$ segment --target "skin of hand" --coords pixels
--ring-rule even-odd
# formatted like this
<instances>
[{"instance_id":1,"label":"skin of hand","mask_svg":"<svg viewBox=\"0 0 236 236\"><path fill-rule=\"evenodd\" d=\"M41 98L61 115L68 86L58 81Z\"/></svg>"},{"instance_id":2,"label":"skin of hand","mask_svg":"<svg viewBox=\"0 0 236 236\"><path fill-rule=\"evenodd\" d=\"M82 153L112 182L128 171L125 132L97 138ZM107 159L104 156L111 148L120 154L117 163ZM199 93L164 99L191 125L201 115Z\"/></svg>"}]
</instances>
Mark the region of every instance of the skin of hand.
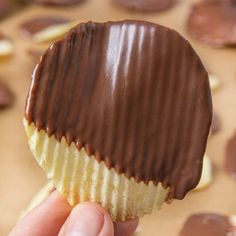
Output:
<instances>
[{"instance_id":1,"label":"skin of hand","mask_svg":"<svg viewBox=\"0 0 236 236\"><path fill-rule=\"evenodd\" d=\"M72 209L65 199L61 197L57 191L54 191L41 203L18 222L14 228L10 233L9 236L80 236L131 236L135 231L138 224L138 220L131 220L124 222L113 222L107 211L97 204L87 202L78 204Z\"/></svg>"}]
</instances>

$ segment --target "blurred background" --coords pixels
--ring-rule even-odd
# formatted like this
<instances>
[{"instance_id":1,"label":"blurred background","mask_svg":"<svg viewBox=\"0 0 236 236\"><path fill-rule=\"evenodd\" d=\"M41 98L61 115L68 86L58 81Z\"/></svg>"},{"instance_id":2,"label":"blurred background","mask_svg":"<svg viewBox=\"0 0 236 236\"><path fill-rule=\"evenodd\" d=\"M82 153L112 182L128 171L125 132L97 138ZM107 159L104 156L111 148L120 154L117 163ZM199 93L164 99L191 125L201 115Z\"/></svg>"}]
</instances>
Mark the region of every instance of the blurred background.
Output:
<instances>
[{"instance_id":1,"label":"blurred background","mask_svg":"<svg viewBox=\"0 0 236 236\"><path fill-rule=\"evenodd\" d=\"M37 164L29 150L23 128L22 121L24 114L24 107L33 69L43 52L55 39L59 38L77 22L92 21L104 22L109 20L138 19L154 22L175 29L187 38L196 50L214 80L212 90L215 111L217 112L220 124L217 128L217 132L209 138L207 152L213 166L213 180L202 190L189 193L184 201L175 201L170 205L166 204L160 212L156 211L150 216L146 216L142 219L136 235L145 235L174 236L178 235L184 221L192 214L200 212L215 212L228 215L236 214L236 182L224 169L227 143L234 133L236 128L236 47L221 45L221 48L202 43L191 37L186 28L193 2L189 0L179 0L164 10L155 12L133 11L114 3L112 0L85 0L80 3L67 6L48 6L37 4L32 1L20 1L0 0L0 212L0 235L7 235L16 222L20 214L27 206L32 198L47 182L45 175ZM45 28L60 24L60 27L50 31ZM30 30L30 25L36 23L38 30ZM236 29L236 22L234 17L232 31ZM38 24L33 21L36 19L41 19ZM41 20L49 18L47 23ZM53 16L54 20L50 20Z\"/></svg>"}]
</instances>

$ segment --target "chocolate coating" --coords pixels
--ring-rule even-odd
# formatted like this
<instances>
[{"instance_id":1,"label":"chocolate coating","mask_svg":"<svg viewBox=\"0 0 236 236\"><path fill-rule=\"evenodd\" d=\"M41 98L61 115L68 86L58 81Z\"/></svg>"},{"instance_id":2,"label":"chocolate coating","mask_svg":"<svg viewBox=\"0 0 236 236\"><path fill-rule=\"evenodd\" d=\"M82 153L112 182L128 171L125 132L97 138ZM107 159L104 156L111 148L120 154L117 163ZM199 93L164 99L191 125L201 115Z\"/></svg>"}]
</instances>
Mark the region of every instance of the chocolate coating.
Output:
<instances>
[{"instance_id":1,"label":"chocolate coating","mask_svg":"<svg viewBox=\"0 0 236 236\"><path fill-rule=\"evenodd\" d=\"M81 2L85 0L34 0L34 2L39 3L37 4L48 5L61 6L72 5L80 3Z\"/></svg>"},{"instance_id":2,"label":"chocolate coating","mask_svg":"<svg viewBox=\"0 0 236 236\"><path fill-rule=\"evenodd\" d=\"M236 180L236 134L234 134L234 136L230 138L230 139L227 144L226 149L225 169L228 174L235 180Z\"/></svg>"},{"instance_id":3,"label":"chocolate coating","mask_svg":"<svg viewBox=\"0 0 236 236\"><path fill-rule=\"evenodd\" d=\"M113 1L121 6L125 7L132 10L148 12L159 11L165 10L173 6L176 1L177 0L113 0Z\"/></svg>"},{"instance_id":4,"label":"chocolate coating","mask_svg":"<svg viewBox=\"0 0 236 236\"><path fill-rule=\"evenodd\" d=\"M147 183L152 180L155 184L162 182L164 186L171 186L170 198L175 197L181 200L188 191L196 186L201 176L202 162L212 117L212 106L208 75L199 58L189 43L173 30L150 23L139 21L122 21L118 22L96 23L91 22L80 24L76 27L62 40L58 41L51 46L42 57L40 62L35 68L27 101L25 116L29 123L34 122L38 130L44 129L49 135L54 135L58 141L64 136L68 143L74 142L78 148L85 147L88 154L94 154L98 161L104 161L108 168L114 168L119 174L123 173L129 178L133 177L138 182L143 181Z\"/></svg>"},{"instance_id":5,"label":"chocolate coating","mask_svg":"<svg viewBox=\"0 0 236 236\"><path fill-rule=\"evenodd\" d=\"M185 223L179 235L180 236L224 236L235 235L232 233L236 233L236 229L230 222L228 218L228 217L222 215L210 213L202 213L200 214L196 214L189 217Z\"/></svg>"},{"instance_id":6,"label":"chocolate coating","mask_svg":"<svg viewBox=\"0 0 236 236\"><path fill-rule=\"evenodd\" d=\"M190 35L196 39L204 43L217 47L226 45L228 46L232 46L236 45L236 5L233 0L230 4L229 1L217 0L209 0L198 4L193 7L189 16L187 25L187 29Z\"/></svg>"},{"instance_id":7,"label":"chocolate coating","mask_svg":"<svg viewBox=\"0 0 236 236\"><path fill-rule=\"evenodd\" d=\"M21 25L21 30L23 34L29 37L31 37L43 30L51 26L59 24L63 24L69 22L70 20L60 17L39 17L41 18L37 18L29 20Z\"/></svg>"}]
</instances>

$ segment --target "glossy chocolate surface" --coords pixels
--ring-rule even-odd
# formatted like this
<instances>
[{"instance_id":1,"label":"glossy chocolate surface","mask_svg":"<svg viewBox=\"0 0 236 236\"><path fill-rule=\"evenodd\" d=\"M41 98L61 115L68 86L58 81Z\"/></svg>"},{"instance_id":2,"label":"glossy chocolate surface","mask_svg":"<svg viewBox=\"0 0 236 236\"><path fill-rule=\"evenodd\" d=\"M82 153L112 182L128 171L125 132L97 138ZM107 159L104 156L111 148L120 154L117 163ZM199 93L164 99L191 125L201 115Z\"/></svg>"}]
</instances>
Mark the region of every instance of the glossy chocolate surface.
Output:
<instances>
[{"instance_id":1,"label":"glossy chocolate surface","mask_svg":"<svg viewBox=\"0 0 236 236\"><path fill-rule=\"evenodd\" d=\"M139 21L122 21L119 22L95 23L91 22L80 24L76 27L62 40L56 42L47 50L34 70L32 82L27 100L25 116L29 123L34 122L38 130L44 129L49 136L54 135L59 142L64 136L68 143L74 142L78 148L85 147L89 155L94 154L97 161L104 161L108 168L113 168L119 173L123 173L129 178L133 177L138 182L143 181L147 183L152 180L155 184L162 182L164 186L172 187L170 197L182 199L188 191L196 186L200 178L202 167L202 162L212 117L212 106L208 75L199 58L189 43L175 31L151 23Z\"/></svg>"},{"instance_id":2,"label":"glossy chocolate surface","mask_svg":"<svg viewBox=\"0 0 236 236\"><path fill-rule=\"evenodd\" d=\"M27 21L22 24L21 26L21 30L24 35L31 37L43 30L54 25L63 24L68 22L71 20L65 19L62 17L51 17L47 16L45 17L35 18Z\"/></svg>"},{"instance_id":3,"label":"glossy chocolate surface","mask_svg":"<svg viewBox=\"0 0 236 236\"><path fill-rule=\"evenodd\" d=\"M201 213L203 214L198 214L190 216L185 223L179 235L180 236L224 236L235 235L236 231L236 229L230 222L228 217L222 215L210 213Z\"/></svg>"},{"instance_id":4,"label":"glossy chocolate surface","mask_svg":"<svg viewBox=\"0 0 236 236\"><path fill-rule=\"evenodd\" d=\"M187 29L191 36L198 40L210 45L218 47L226 45L229 46L236 46L236 6L235 1L212 0L208 0L201 3L197 4L192 8L188 21L187 25Z\"/></svg>"},{"instance_id":5,"label":"glossy chocolate surface","mask_svg":"<svg viewBox=\"0 0 236 236\"><path fill-rule=\"evenodd\" d=\"M121 6L125 7L131 10L152 12L155 11L160 11L165 10L173 6L176 1L177 0L113 0L113 1Z\"/></svg>"}]
</instances>

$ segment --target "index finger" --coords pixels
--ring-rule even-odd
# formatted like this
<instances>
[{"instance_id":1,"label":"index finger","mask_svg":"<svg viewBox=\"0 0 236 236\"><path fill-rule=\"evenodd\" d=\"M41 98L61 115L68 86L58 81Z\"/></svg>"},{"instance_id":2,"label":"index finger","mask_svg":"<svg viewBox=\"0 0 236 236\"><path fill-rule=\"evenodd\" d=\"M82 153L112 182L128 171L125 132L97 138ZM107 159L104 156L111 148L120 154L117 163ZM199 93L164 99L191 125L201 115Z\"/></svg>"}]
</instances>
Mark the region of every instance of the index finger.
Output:
<instances>
[{"instance_id":1,"label":"index finger","mask_svg":"<svg viewBox=\"0 0 236 236\"><path fill-rule=\"evenodd\" d=\"M52 192L46 199L30 212L19 221L15 227L8 236L23 236L27 235L40 236L57 236L62 226L69 215L71 211L71 207L63 197L61 197L57 191Z\"/></svg>"}]
</instances>

